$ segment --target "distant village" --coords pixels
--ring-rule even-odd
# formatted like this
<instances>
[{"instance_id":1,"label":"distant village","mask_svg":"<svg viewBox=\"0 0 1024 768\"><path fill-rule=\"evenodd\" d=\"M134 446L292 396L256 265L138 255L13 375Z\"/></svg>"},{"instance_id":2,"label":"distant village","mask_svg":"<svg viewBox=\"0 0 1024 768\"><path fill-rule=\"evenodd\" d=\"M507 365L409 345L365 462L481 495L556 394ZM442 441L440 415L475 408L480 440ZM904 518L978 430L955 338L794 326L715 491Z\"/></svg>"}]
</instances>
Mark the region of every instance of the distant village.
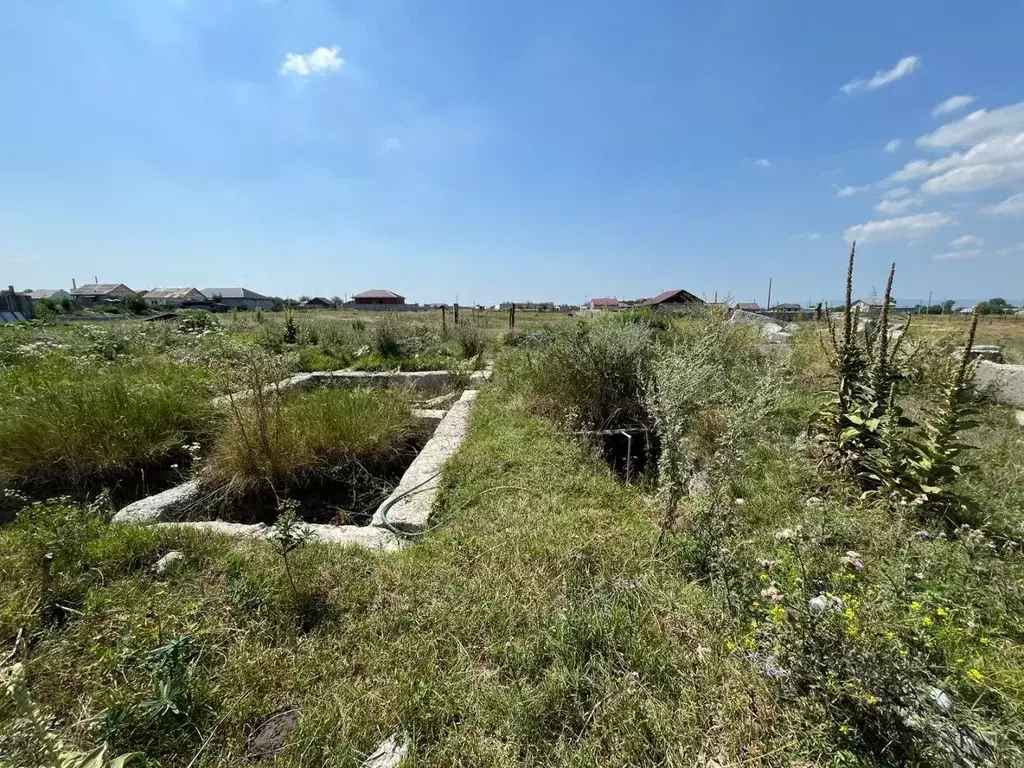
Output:
<instances>
[{"instance_id":1,"label":"distant village","mask_svg":"<svg viewBox=\"0 0 1024 768\"><path fill-rule=\"evenodd\" d=\"M28 289L16 291L13 286L0 295L0 322L35 318L38 305L46 306L46 311L73 313L77 311L104 312L142 312L152 309L206 309L212 311L281 311L289 307L301 310L349 309L411 311L440 309L451 305L443 303L412 303L399 293L384 289L371 289L344 299L340 297L304 296L294 299L265 295L245 287L160 287L138 292L123 283L90 283L79 286L73 280L71 289ZM580 305L545 302L505 302L491 306L468 304L463 308L481 310L506 310L514 304L517 310L527 311L592 314L642 308L683 309L706 305L720 305L739 310L796 317L802 314L819 315L836 307L782 302L764 306L756 302L707 301L684 289L670 289L652 297L628 300L610 297L593 298ZM954 301L948 300L938 304L917 304L913 306L891 306L892 311L898 313L952 314L972 314L976 305L956 307ZM985 314L1024 314L1024 309L1014 306L1002 299L991 299L976 306ZM863 313L878 311L882 306L881 299L871 298L857 301L853 306Z\"/></svg>"}]
</instances>

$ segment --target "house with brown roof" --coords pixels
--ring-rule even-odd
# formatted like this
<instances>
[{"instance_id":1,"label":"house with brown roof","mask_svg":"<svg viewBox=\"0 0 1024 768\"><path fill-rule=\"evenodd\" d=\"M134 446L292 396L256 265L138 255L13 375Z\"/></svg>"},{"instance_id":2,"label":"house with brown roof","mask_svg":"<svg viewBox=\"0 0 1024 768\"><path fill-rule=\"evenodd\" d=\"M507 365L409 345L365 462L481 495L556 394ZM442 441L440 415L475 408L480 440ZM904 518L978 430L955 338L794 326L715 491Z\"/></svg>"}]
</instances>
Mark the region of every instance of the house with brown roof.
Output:
<instances>
[{"instance_id":1,"label":"house with brown roof","mask_svg":"<svg viewBox=\"0 0 1024 768\"><path fill-rule=\"evenodd\" d=\"M623 302L616 298L592 298L589 303L589 309L594 310L609 310L620 309L624 306Z\"/></svg>"},{"instance_id":2,"label":"house with brown roof","mask_svg":"<svg viewBox=\"0 0 1024 768\"><path fill-rule=\"evenodd\" d=\"M685 306L696 307L706 304L702 299L691 293L682 289L674 289L663 292L647 301L645 306L667 308L681 308Z\"/></svg>"},{"instance_id":3,"label":"house with brown roof","mask_svg":"<svg viewBox=\"0 0 1024 768\"><path fill-rule=\"evenodd\" d=\"M392 305L405 305L406 298L390 290L374 289L353 296L353 303L357 306Z\"/></svg>"},{"instance_id":4,"label":"house with brown roof","mask_svg":"<svg viewBox=\"0 0 1024 768\"><path fill-rule=\"evenodd\" d=\"M300 309L329 309L334 307L334 304L329 299L322 297L312 297L300 302L297 306Z\"/></svg>"}]
</instances>

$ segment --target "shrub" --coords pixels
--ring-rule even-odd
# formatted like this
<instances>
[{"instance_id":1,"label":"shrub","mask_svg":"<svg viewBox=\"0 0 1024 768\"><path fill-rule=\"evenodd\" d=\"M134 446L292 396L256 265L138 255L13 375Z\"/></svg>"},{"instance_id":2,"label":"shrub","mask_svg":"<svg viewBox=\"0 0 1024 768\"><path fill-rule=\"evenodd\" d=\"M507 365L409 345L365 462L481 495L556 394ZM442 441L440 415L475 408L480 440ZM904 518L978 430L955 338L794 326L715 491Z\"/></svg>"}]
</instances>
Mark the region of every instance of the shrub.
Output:
<instances>
[{"instance_id":1,"label":"shrub","mask_svg":"<svg viewBox=\"0 0 1024 768\"><path fill-rule=\"evenodd\" d=\"M132 296L124 300L125 308L132 314L139 315L143 314L148 310L149 306L144 298L137 296Z\"/></svg>"},{"instance_id":2,"label":"shrub","mask_svg":"<svg viewBox=\"0 0 1024 768\"><path fill-rule=\"evenodd\" d=\"M66 481L75 484L112 477L132 467L161 461L206 432L214 415L204 377L196 369L155 363L144 367L98 366L86 372L68 361L60 360L39 367L11 369L0 389L0 411L5 415L0 435L0 484L35 485Z\"/></svg>"},{"instance_id":3,"label":"shrub","mask_svg":"<svg viewBox=\"0 0 1024 768\"><path fill-rule=\"evenodd\" d=\"M318 390L286 398L272 386L243 400L233 400L231 404L232 417L214 443L202 477L204 484L221 489L234 496L273 489L296 487L334 477L357 462L372 462L393 455L402 442L416 434L418 428L404 394L398 390L350 389Z\"/></svg>"},{"instance_id":4,"label":"shrub","mask_svg":"<svg viewBox=\"0 0 1024 768\"><path fill-rule=\"evenodd\" d=\"M638 307L617 312L607 313L600 318L603 322L605 317L610 318L610 322L629 324L637 324L646 326L659 331L667 330L670 326L669 317L655 312L651 307Z\"/></svg>"},{"instance_id":5,"label":"shrub","mask_svg":"<svg viewBox=\"0 0 1024 768\"><path fill-rule=\"evenodd\" d=\"M651 330L641 325L609 323L586 324L581 322L573 330L556 335L552 342L530 358L527 369L523 373L536 408L547 415L568 419L581 427L594 429L647 426L649 419L643 395L643 387L654 352L654 338Z\"/></svg>"}]
</instances>

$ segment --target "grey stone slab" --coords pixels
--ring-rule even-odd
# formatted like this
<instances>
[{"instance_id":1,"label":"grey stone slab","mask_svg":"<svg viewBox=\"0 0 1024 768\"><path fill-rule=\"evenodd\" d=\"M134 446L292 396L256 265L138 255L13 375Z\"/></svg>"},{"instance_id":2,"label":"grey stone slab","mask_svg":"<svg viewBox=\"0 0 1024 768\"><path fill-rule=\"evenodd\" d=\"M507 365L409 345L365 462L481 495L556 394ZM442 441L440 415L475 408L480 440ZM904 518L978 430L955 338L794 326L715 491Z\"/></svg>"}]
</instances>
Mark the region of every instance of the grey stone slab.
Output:
<instances>
[{"instance_id":1,"label":"grey stone slab","mask_svg":"<svg viewBox=\"0 0 1024 768\"><path fill-rule=\"evenodd\" d=\"M981 393L992 398L995 402L1020 408L1024 408L1024 365L1000 364L984 360L978 360L974 375L974 383Z\"/></svg>"},{"instance_id":2,"label":"grey stone slab","mask_svg":"<svg viewBox=\"0 0 1024 768\"><path fill-rule=\"evenodd\" d=\"M128 523L146 525L174 519L198 503L203 494L198 482L193 480L128 505L117 512L113 518L113 523Z\"/></svg>"},{"instance_id":3,"label":"grey stone slab","mask_svg":"<svg viewBox=\"0 0 1024 768\"><path fill-rule=\"evenodd\" d=\"M397 487L378 509L373 518L372 526L385 527L390 526L397 530L409 532L419 532L425 527L430 516L440 480L440 473L445 463L459 448L467 435L470 412L477 394L477 390L467 390L452 407L438 426L433 435L406 471Z\"/></svg>"}]
</instances>

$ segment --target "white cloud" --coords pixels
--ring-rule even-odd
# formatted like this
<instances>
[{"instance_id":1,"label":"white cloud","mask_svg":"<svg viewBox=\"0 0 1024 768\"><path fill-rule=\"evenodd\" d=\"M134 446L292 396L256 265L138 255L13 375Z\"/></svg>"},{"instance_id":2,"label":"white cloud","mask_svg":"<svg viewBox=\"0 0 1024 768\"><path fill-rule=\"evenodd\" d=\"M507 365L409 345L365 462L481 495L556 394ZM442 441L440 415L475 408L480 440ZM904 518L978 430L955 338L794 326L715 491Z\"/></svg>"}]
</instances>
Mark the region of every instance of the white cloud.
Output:
<instances>
[{"instance_id":1,"label":"white cloud","mask_svg":"<svg viewBox=\"0 0 1024 768\"><path fill-rule=\"evenodd\" d=\"M854 195L863 190L863 188L859 188L854 186L845 186L836 191L836 197L841 198L849 197Z\"/></svg>"},{"instance_id":2,"label":"white cloud","mask_svg":"<svg viewBox=\"0 0 1024 768\"><path fill-rule=\"evenodd\" d=\"M789 239L802 240L815 241L820 240L823 236L822 234L815 232L811 232L807 233L802 233L791 235Z\"/></svg>"},{"instance_id":3,"label":"white cloud","mask_svg":"<svg viewBox=\"0 0 1024 768\"><path fill-rule=\"evenodd\" d=\"M903 213L911 208L921 204L923 200L916 196L909 196L893 199L884 198L874 206L874 210L879 213L886 215L893 215Z\"/></svg>"},{"instance_id":4,"label":"white cloud","mask_svg":"<svg viewBox=\"0 0 1024 768\"><path fill-rule=\"evenodd\" d=\"M847 241L857 240L857 242L915 240L930 236L935 230L954 224L954 219L947 214L936 212L932 212L891 219L867 222L849 227L844 234Z\"/></svg>"},{"instance_id":5,"label":"white cloud","mask_svg":"<svg viewBox=\"0 0 1024 768\"><path fill-rule=\"evenodd\" d=\"M936 106L931 113L931 117L938 117L958 111L970 105L975 101L974 97L967 95L958 95L949 98Z\"/></svg>"},{"instance_id":6,"label":"white cloud","mask_svg":"<svg viewBox=\"0 0 1024 768\"><path fill-rule=\"evenodd\" d=\"M897 187L886 191L882 195L882 199L893 200L909 195L911 191L908 187Z\"/></svg>"},{"instance_id":7,"label":"white cloud","mask_svg":"<svg viewBox=\"0 0 1024 768\"><path fill-rule=\"evenodd\" d=\"M282 76L292 75L300 77L307 77L311 75L325 75L340 70L344 63L343 59L339 57L340 47L334 46L330 48L320 46L308 54L287 53L279 71Z\"/></svg>"},{"instance_id":8,"label":"white cloud","mask_svg":"<svg viewBox=\"0 0 1024 768\"><path fill-rule=\"evenodd\" d=\"M754 165L760 167L766 167L770 166L770 161L763 158L761 158L754 161Z\"/></svg>"},{"instance_id":9,"label":"white cloud","mask_svg":"<svg viewBox=\"0 0 1024 768\"><path fill-rule=\"evenodd\" d=\"M1016 194L997 204L984 209L986 213L997 215L1009 215L1024 219L1024 193L1020 194Z\"/></svg>"},{"instance_id":10,"label":"white cloud","mask_svg":"<svg viewBox=\"0 0 1024 768\"><path fill-rule=\"evenodd\" d=\"M964 250L935 254L933 258L937 260L946 260L969 259L977 258L981 253L981 249L975 249L971 250Z\"/></svg>"},{"instance_id":11,"label":"white cloud","mask_svg":"<svg viewBox=\"0 0 1024 768\"><path fill-rule=\"evenodd\" d=\"M1010 255L1016 253L1024 253L1024 243L1019 243L1013 246L1001 249L996 253L1000 256L1005 256Z\"/></svg>"},{"instance_id":12,"label":"white cloud","mask_svg":"<svg viewBox=\"0 0 1024 768\"><path fill-rule=\"evenodd\" d=\"M917 139L917 144L926 149L946 149L958 146L968 146L996 135L1018 132L1024 130L1024 102L1017 103L989 111L984 109L976 111L962 118L942 126L935 131Z\"/></svg>"},{"instance_id":13,"label":"white cloud","mask_svg":"<svg viewBox=\"0 0 1024 768\"><path fill-rule=\"evenodd\" d=\"M887 85L911 74L916 70L920 63L920 58L916 56L908 56L901 59L891 70L885 71L879 70L870 80L856 79L843 85L840 89L843 93L848 94L861 90L874 90Z\"/></svg>"},{"instance_id":14,"label":"white cloud","mask_svg":"<svg viewBox=\"0 0 1024 768\"><path fill-rule=\"evenodd\" d=\"M953 192L968 192L1015 184L1024 181L1024 160L1003 163L972 165L956 168L925 182L920 189L927 194L941 194Z\"/></svg>"},{"instance_id":15,"label":"white cloud","mask_svg":"<svg viewBox=\"0 0 1024 768\"><path fill-rule=\"evenodd\" d=\"M970 234L967 234L954 239L950 241L950 245L958 249L966 248L969 246L982 246L984 242L982 239Z\"/></svg>"},{"instance_id":16,"label":"white cloud","mask_svg":"<svg viewBox=\"0 0 1024 768\"><path fill-rule=\"evenodd\" d=\"M891 154L897 151L901 145L902 140L897 138L889 141L884 147L884 151Z\"/></svg>"},{"instance_id":17,"label":"white cloud","mask_svg":"<svg viewBox=\"0 0 1024 768\"><path fill-rule=\"evenodd\" d=\"M392 136L386 138L381 145L380 151L385 154L392 154L401 151L403 147L401 140L396 137Z\"/></svg>"}]
</instances>

